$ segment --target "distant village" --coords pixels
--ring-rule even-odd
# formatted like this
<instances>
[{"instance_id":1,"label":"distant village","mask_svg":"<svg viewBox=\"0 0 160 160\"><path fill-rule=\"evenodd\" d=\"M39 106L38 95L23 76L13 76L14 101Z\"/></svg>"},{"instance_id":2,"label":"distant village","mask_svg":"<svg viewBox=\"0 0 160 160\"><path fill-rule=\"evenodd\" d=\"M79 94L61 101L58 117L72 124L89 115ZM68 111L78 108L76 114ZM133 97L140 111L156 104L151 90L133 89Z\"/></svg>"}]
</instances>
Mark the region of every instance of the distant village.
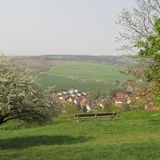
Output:
<instances>
[{"instance_id":1,"label":"distant village","mask_svg":"<svg viewBox=\"0 0 160 160\"><path fill-rule=\"evenodd\" d=\"M106 104L106 103L110 103L110 105L120 106L124 105L129 104L131 103L131 99L128 94L121 92L117 92L114 97L108 96L102 98L94 99L89 98L89 96L86 92L76 89L71 89L67 91L64 91L53 93L53 99L58 102L64 105L67 104L72 104L78 106L82 109L85 107L86 108L86 112L89 112L93 110L93 109L100 108L104 108Z\"/></svg>"}]
</instances>

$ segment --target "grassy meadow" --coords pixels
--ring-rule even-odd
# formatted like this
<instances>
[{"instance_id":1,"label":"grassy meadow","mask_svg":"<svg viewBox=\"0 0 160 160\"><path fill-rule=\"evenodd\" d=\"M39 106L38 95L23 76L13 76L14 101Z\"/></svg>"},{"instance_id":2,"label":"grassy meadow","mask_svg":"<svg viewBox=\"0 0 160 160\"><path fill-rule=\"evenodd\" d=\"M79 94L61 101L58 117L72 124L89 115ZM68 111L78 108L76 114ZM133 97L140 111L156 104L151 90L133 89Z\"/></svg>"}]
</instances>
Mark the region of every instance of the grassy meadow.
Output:
<instances>
[{"instance_id":1,"label":"grassy meadow","mask_svg":"<svg viewBox=\"0 0 160 160\"><path fill-rule=\"evenodd\" d=\"M120 81L124 81L128 79L126 76L121 74L120 71L121 67L116 66L112 65L99 64L95 63L83 62L71 61L69 62L58 66L52 67L47 71L46 72L42 72L39 76L39 81L42 85L46 87L53 86L55 85L57 89L65 89L76 88L81 89L87 91L105 91L107 92L112 85L114 81L118 80Z\"/></svg>"},{"instance_id":2,"label":"grassy meadow","mask_svg":"<svg viewBox=\"0 0 160 160\"><path fill-rule=\"evenodd\" d=\"M160 146L160 112L152 111L141 111L137 112L133 111L131 112L127 112L119 113L115 121L109 120L99 120L97 121L93 119L81 120L78 124L73 118L73 116L62 116L55 119L53 123L43 126L22 127L19 125L12 126L13 122L6 124L0 126L0 159L5 160L55 160L101 160L156 160L160 159L160 154L159 150Z\"/></svg>"}]
</instances>

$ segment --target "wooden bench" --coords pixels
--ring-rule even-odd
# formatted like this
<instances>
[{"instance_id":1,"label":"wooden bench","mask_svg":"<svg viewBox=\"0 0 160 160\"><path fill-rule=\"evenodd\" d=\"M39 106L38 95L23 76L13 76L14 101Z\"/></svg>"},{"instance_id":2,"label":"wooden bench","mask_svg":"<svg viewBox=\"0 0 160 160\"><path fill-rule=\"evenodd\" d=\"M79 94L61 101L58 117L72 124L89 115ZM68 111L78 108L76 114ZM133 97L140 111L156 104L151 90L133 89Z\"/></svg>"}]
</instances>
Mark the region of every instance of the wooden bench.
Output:
<instances>
[{"instance_id":1,"label":"wooden bench","mask_svg":"<svg viewBox=\"0 0 160 160\"><path fill-rule=\"evenodd\" d=\"M80 118L92 118L97 119L102 118L100 119L105 118L112 118L114 120L116 115L118 114L116 113L98 113L94 114L76 114L75 117L77 121L78 122Z\"/></svg>"}]
</instances>

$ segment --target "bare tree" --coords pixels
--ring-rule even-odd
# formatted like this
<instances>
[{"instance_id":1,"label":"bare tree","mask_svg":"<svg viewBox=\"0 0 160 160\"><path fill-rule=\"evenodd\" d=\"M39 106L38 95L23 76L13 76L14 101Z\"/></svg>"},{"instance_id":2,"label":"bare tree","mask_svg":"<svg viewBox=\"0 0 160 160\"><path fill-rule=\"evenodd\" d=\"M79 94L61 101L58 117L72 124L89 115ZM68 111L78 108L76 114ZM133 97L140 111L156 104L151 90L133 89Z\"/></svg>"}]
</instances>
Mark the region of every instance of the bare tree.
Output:
<instances>
[{"instance_id":1,"label":"bare tree","mask_svg":"<svg viewBox=\"0 0 160 160\"><path fill-rule=\"evenodd\" d=\"M120 32L118 37L117 38L116 37L117 41L121 42L121 47L118 49L123 50L125 50L134 51L137 40L141 39L145 40L148 35L152 34L154 31L154 17L156 16L160 16L160 0L137 0L137 6L132 8L132 9L130 12L128 9L124 8L120 14L119 17L118 21L116 23L122 26L122 32Z\"/></svg>"}]
</instances>

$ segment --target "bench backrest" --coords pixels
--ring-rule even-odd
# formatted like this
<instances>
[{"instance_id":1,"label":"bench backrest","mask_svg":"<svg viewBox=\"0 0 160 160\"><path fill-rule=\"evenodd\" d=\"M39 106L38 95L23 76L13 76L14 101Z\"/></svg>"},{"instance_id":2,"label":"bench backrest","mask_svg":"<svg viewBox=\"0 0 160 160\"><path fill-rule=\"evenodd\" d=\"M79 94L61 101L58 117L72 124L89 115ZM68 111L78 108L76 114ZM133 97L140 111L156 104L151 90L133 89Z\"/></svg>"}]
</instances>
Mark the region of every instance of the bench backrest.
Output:
<instances>
[{"instance_id":1,"label":"bench backrest","mask_svg":"<svg viewBox=\"0 0 160 160\"><path fill-rule=\"evenodd\" d=\"M75 117L78 117L76 116L81 117L94 117L96 115L94 114L76 114Z\"/></svg>"},{"instance_id":2,"label":"bench backrest","mask_svg":"<svg viewBox=\"0 0 160 160\"><path fill-rule=\"evenodd\" d=\"M95 114L76 114L75 117L89 117L102 116L114 116L118 114L116 113L99 113Z\"/></svg>"},{"instance_id":3,"label":"bench backrest","mask_svg":"<svg viewBox=\"0 0 160 160\"><path fill-rule=\"evenodd\" d=\"M100 116L107 116L116 115L118 113L98 113L95 115Z\"/></svg>"}]
</instances>

